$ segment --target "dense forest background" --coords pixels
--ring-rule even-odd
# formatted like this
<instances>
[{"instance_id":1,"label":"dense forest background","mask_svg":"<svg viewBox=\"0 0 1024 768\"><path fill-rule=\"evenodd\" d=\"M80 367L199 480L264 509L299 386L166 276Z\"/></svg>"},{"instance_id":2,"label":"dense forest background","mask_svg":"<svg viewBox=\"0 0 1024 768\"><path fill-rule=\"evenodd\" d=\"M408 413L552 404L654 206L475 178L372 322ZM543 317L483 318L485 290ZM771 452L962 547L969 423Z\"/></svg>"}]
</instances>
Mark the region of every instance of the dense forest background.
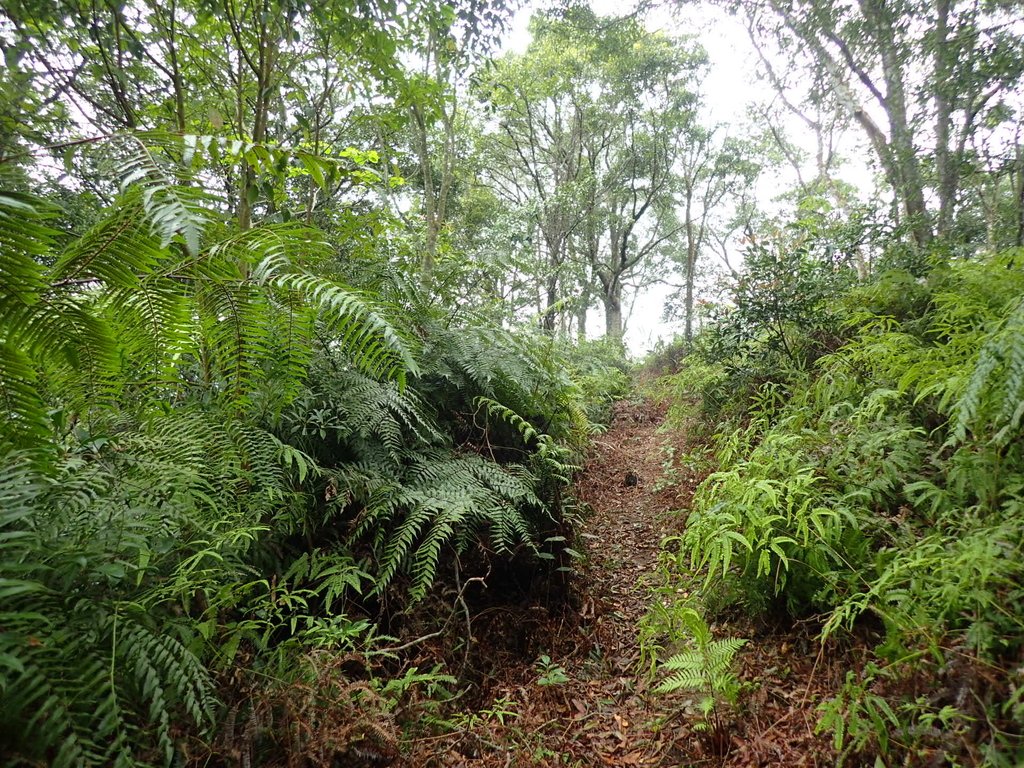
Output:
<instances>
[{"instance_id":1,"label":"dense forest background","mask_svg":"<svg viewBox=\"0 0 1024 768\"><path fill-rule=\"evenodd\" d=\"M638 375L688 440L666 446L665 483L686 470L706 478L677 515L687 527L664 545L660 591L639 638L665 691L703 690L705 726L714 733L742 714L743 690L728 671L741 642L712 638L709 621L738 612L778 626L813 621L825 650L870 638L870 656L819 709L839 763L1019 765L1024 756L1024 440L1024 91L1024 19L1017 4L998 0L724 1L708 6L745 26L766 94L740 126L715 124L706 111L709 56L684 21L695 6L667 2L654 11L679 21L679 34L650 31L643 12L611 19L577 4L536 12L524 52L498 53L513 10L502 2L221 0L11 0L0 17L0 476L0 753L10 765L359 765L401 760L407 734L451 726L442 713L471 686L471 605L528 593L572 611L586 512L571 489L589 446ZM680 329L638 368L622 344L632 305L668 285L666 314ZM842 135L860 137L875 188L859 190L843 179ZM443 636L453 654L427 669L410 663L409 649Z\"/></svg>"}]
</instances>

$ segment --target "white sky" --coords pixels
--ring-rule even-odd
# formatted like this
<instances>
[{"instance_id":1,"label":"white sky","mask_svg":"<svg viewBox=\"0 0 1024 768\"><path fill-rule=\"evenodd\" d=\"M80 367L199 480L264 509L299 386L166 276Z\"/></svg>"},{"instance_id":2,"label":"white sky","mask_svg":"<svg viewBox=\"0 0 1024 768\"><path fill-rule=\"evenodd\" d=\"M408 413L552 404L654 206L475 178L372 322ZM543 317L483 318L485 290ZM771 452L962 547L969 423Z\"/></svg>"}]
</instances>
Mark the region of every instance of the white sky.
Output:
<instances>
[{"instance_id":1,"label":"white sky","mask_svg":"<svg viewBox=\"0 0 1024 768\"><path fill-rule=\"evenodd\" d=\"M705 106L705 124L723 123L734 135L748 123L747 106L756 102L766 103L774 99L775 93L769 82L757 79L758 57L742 24L720 9L688 3L685 7L660 8L645 17L648 30L695 36L708 52L710 68L701 88ZM681 323L665 323L661 318L664 302L670 291L665 287L657 287L637 298L627 327L626 342L631 351L638 355L648 350L660 339L669 339L681 330ZM859 135L851 130L840 145L841 153L847 161L838 175L861 190L871 190L873 176L865 161L869 155ZM772 200L796 184L796 175L788 166L763 177L755 190L759 207L769 212L777 212L780 205ZM524 52L529 42L528 22L531 15L541 4L534 2L517 12L502 48L503 52ZM813 155L814 141L807 128L796 117L784 122L787 138ZM630 10L629 5L613 0L591 0L591 6L598 15L622 15ZM588 324L594 334L603 331L603 315L595 310ZM788 62L780 62L779 71L784 70Z\"/></svg>"}]
</instances>

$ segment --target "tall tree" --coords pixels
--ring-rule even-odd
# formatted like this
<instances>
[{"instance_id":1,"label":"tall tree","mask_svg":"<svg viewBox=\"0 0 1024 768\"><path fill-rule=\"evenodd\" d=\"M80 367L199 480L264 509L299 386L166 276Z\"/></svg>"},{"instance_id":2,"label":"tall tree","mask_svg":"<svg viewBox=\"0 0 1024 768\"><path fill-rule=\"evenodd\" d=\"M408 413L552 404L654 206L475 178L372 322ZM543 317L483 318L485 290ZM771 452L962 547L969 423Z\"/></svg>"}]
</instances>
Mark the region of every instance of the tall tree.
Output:
<instances>
[{"instance_id":1,"label":"tall tree","mask_svg":"<svg viewBox=\"0 0 1024 768\"><path fill-rule=\"evenodd\" d=\"M863 130L899 206L900 215L918 247L927 245L935 235L948 236L957 210L961 175L974 167L970 150L973 137L1012 117L1002 106L1020 96L1020 79L1024 71L1024 42L1019 33L1019 19L1010 7L970 0L859 0L853 3L812 0L791 3L780 0L755 0L741 3L729 1L728 5L746 16L755 36L776 40L783 50L801 52L808 62L830 85L829 93L840 103L848 116Z\"/></svg>"},{"instance_id":2,"label":"tall tree","mask_svg":"<svg viewBox=\"0 0 1024 768\"><path fill-rule=\"evenodd\" d=\"M763 155L752 141L741 141L725 136L722 128L710 129L694 126L689 132L679 164L679 180L681 203L682 231L684 246L682 261L684 281L684 336L688 343L693 337L695 288L700 258L719 235L718 246L724 249L726 233L737 216L728 217L730 212L743 208L739 200L729 200L741 195L752 184L760 172Z\"/></svg>"},{"instance_id":3,"label":"tall tree","mask_svg":"<svg viewBox=\"0 0 1024 768\"><path fill-rule=\"evenodd\" d=\"M415 161L415 172L410 174L420 187L423 239L420 266L420 281L426 288L431 285L441 236L455 203L457 178L461 169L463 177L473 175L469 156L473 149L475 128L468 94L469 82L497 44L496 34L504 25L504 3L493 2L487 24L479 15L479 3L473 13L457 12L453 6L441 5L432 10L432 17L421 13L422 42L414 49L420 65L418 71L401 80L395 102L404 117L410 152ZM457 15L462 23L455 24Z\"/></svg>"},{"instance_id":4,"label":"tall tree","mask_svg":"<svg viewBox=\"0 0 1024 768\"><path fill-rule=\"evenodd\" d=\"M543 272L538 275L543 295L541 326L548 332L555 330L561 296L559 289L569 236L584 218L577 190L581 172L583 111L571 85L584 71L585 61L578 49L561 50L554 39L544 35L544 25L539 16L530 23L533 40L525 55L503 58L488 84L488 99L497 116L498 124L489 138L490 181L503 199L512 204L528 206L533 212L539 234L534 243L543 262Z\"/></svg>"},{"instance_id":5,"label":"tall tree","mask_svg":"<svg viewBox=\"0 0 1024 768\"><path fill-rule=\"evenodd\" d=\"M314 4L302 0L224 0L213 5L195 0L117 2L64 0L36 7L39 4L6 3L2 11L21 79L26 80L42 103L63 107L57 120L39 125L32 138L38 152L43 145L64 145L101 135L140 130L210 135L335 156L351 142L346 119L372 93L386 90L382 84L399 80L401 51L419 38L421 27L454 22L452 10L440 13L439 4L426 0L416 5L423 12L397 17L387 0L331 0ZM270 194L274 186L246 161L241 167L215 169L231 210L244 230L253 224L253 217L280 215L282 191L298 192L309 219L314 207L337 199L351 187L340 176L327 193L303 182Z\"/></svg>"},{"instance_id":6,"label":"tall tree","mask_svg":"<svg viewBox=\"0 0 1024 768\"><path fill-rule=\"evenodd\" d=\"M498 114L500 130L493 137L496 159L493 177L510 201L528 199L534 207L546 259L546 305L543 325L554 330L556 312L574 283L575 313L584 318L591 291L602 300L607 337L620 341L623 333L623 289L628 280L664 252L666 243L681 230L672 210L677 187L675 169L687 125L694 119L694 79L705 61L703 51L659 34L647 33L636 19L601 19L588 11L576 10L563 16L537 15L532 22L533 43L524 55L503 59L491 84L491 101Z\"/></svg>"},{"instance_id":7,"label":"tall tree","mask_svg":"<svg viewBox=\"0 0 1024 768\"><path fill-rule=\"evenodd\" d=\"M679 189L678 169L695 122L694 80L706 62L703 50L685 48L683 41L644 33L634 25L618 26L616 35L600 34L598 52L602 59L601 74L602 89L596 101L599 122L611 123L610 141L604 142L599 154L604 156L594 183L600 191L594 206L594 214L605 222L606 244L591 239L588 253L604 307L607 337L620 341L624 330L622 313L623 281L666 252L666 245L684 229L675 212L676 193Z\"/></svg>"}]
</instances>

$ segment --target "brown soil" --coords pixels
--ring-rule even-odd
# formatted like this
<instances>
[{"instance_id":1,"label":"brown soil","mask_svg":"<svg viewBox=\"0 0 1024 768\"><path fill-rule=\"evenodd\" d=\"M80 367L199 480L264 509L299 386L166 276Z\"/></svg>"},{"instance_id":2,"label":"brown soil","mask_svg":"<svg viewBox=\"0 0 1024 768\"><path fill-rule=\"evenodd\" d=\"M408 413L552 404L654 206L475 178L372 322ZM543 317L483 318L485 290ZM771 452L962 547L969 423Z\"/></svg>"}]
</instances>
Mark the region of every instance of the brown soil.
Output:
<instances>
[{"instance_id":1,"label":"brown soil","mask_svg":"<svg viewBox=\"0 0 1024 768\"><path fill-rule=\"evenodd\" d=\"M721 730L710 735L700 732L701 715L693 713L692 696L655 694L648 669L642 669L637 627L652 602L652 589L659 584L658 561L662 538L680 532L692 492L701 478L684 467L675 467L674 485L665 487L666 445L685 447L685 436L658 431L665 414L649 402L624 402L617 405L611 429L595 439L592 454L577 484L577 494L591 509L580 535L587 557L572 585L572 596L557 610L525 595L522 606L476 607L468 622L473 638L473 664L481 677L470 710L443 717L439 733L421 736L412 743L405 765L462 768L508 768L519 766L831 766L837 761L827 737L814 734L817 704L835 690L855 652L823 654L813 626L765 627L740 618L712 625L716 637L737 636L750 640L738 657L738 669L745 686L736 710L725 713Z\"/></svg>"}]
</instances>

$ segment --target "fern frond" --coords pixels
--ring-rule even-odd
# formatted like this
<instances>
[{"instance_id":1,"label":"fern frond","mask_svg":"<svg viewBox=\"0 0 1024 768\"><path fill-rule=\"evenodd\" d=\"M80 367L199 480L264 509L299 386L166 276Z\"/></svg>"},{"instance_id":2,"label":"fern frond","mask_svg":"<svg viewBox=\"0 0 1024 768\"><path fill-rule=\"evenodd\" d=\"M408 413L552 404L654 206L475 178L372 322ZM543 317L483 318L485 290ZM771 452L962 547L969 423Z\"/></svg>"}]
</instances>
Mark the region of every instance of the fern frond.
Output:
<instances>
[{"instance_id":1,"label":"fern frond","mask_svg":"<svg viewBox=\"0 0 1024 768\"><path fill-rule=\"evenodd\" d=\"M0 343L0 410L3 414L2 436L10 445L26 449L44 444L48 436L47 404L41 397L36 371L31 361L19 348L4 341Z\"/></svg>"},{"instance_id":2,"label":"fern frond","mask_svg":"<svg viewBox=\"0 0 1024 768\"><path fill-rule=\"evenodd\" d=\"M1017 301L985 339L966 387L955 407L955 419L951 440L963 443L972 424L980 428L989 427L999 444L1005 444L1019 430L1024 413L1021 404L1024 400L1024 298Z\"/></svg>"},{"instance_id":3,"label":"fern frond","mask_svg":"<svg viewBox=\"0 0 1024 768\"><path fill-rule=\"evenodd\" d=\"M412 576L411 597L420 600L435 578L443 547L450 546L460 552L482 537L486 537L499 553L510 553L521 545L535 549L539 518L546 514L545 508L524 475L514 475L505 468L476 455L453 456L436 449L423 450L410 459L410 466L400 477L400 482L382 486L373 495L358 520L352 537L358 539L372 534L379 553L378 591L385 590L400 571L406 571Z\"/></svg>"},{"instance_id":4,"label":"fern frond","mask_svg":"<svg viewBox=\"0 0 1024 768\"><path fill-rule=\"evenodd\" d=\"M46 442L48 424L46 403L41 396L36 364L40 355L54 356L56 347L63 343L62 330L54 325L52 313L46 309L44 297L47 285L41 263L54 247L58 233L46 224L54 212L52 207L32 196L0 190L0 418L0 436L12 446L37 449Z\"/></svg>"},{"instance_id":5,"label":"fern frond","mask_svg":"<svg viewBox=\"0 0 1024 768\"><path fill-rule=\"evenodd\" d=\"M156 633L123 616L120 608L94 593L97 583L119 579L120 569L105 556L115 551L91 539L67 542L68 528L64 523L52 529L53 518L76 519L79 511L51 508L47 485L23 458L7 455L0 474L0 554L14 578L0 581L0 716L8 726L0 737L5 754L62 766L130 765L144 748L140 729L150 726L167 764L174 758L172 723L190 720L202 728L211 721L213 706L212 686L204 667L182 643L172 638L173 624ZM128 527L120 535L134 537Z\"/></svg>"},{"instance_id":6,"label":"fern frond","mask_svg":"<svg viewBox=\"0 0 1024 768\"><path fill-rule=\"evenodd\" d=\"M707 680L701 670L699 657L694 659L694 668L675 668L672 673L663 679L654 689L656 693L666 694L682 690L704 691L707 687Z\"/></svg>"},{"instance_id":7,"label":"fern frond","mask_svg":"<svg viewBox=\"0 0 1024 768\"><path fill-rule=\"evenodd\" d=\"M404 380L406 374L415 374L418 369L407 345L393 326L372 308L367 300L355 292L328 279L302 269L300 255L308 258L319 251L322 259L332 250L314 230L287 225L271 225L244 235L245 247L259 255L252 275L259 282L301 294L324 312L333 331L339 335L342 349L364 373L380 378Z\"/></svg>"},{"instance_id":8,"label":"fern frond","mask_svg":"<svg viewBox=\"0 0 1024 768\"><path fill-rule=\"evenodd\" d=\"M178 179L182 169L173 162L153 151L145 135L124 135L121 142L125 155L116 169L121 181L122 191L139 190L146 217L162 249L166 249L174 240L180 240L190 255L199 254L202 236L207 221L201 210L200 203L205 196L198 188L184 186ZM150 134L149 139L160 139L159 135Z\"/></svg>"},{"instance_id":9,"label":"fern frond","mask_svg":"<svg viewBox=\"0 0 1024 768\"><path fill-rule=\"evenodd\" d=\"M690 633L693 647L673 655L659 665L660 669L670 673L654 690L659 693L670 693L681 690L690 690L705 694L711 698L710 707L720 698L731 703L736 691L736 680L732 670L735 654L746 644L747 640L738 638L713 639L711 631L704 619L694 609L682 608L678 615Z\"/></svg>"}]
</instances>

